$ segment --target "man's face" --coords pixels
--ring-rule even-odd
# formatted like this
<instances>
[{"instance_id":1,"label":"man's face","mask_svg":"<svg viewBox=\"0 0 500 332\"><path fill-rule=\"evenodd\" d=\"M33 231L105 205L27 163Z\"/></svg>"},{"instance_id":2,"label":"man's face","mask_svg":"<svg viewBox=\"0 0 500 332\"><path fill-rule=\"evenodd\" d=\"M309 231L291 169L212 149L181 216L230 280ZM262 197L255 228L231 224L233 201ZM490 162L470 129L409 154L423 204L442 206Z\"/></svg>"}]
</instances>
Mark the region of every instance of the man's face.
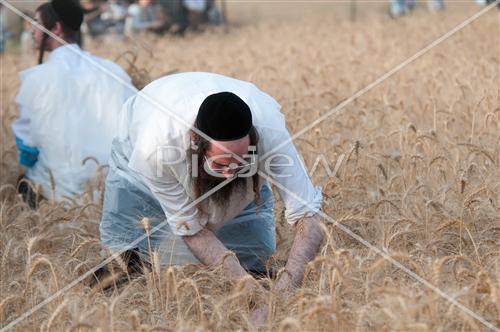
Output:
<instances>
[{"instance_id":1,"label":"man's face","mask_svg":"<svg viewBox=\"0 0 500 332\"><path fill-rule=\"evenodd\" d=\"M203 162L203 166L198 171L198 178L195 179L200 187L202 194L206 193L227 179L233 178L236 174L246 163L240 161L246 158L249 150L250 140L248 136L241 139L233 141L212 141L204 156L200 156ZM223 187L213 193L210 197L216 204L223 205L228 203L231 196L246 189L248 178L237 178L234 179Z\"/></svg>"},{"instance_id":2,"label":"man's face","mask_svg":"<svg viewBox=\"0 0 500 332\"><path fill-rule=\"evenodd\" d=\"M241 139L233 141L212 141L209 150L205 153L206 161L206 167L212 172L218 174L220 178L227 179L233 177L239 168L243 165L246 165L242 161L248 153L250 142L249 135Z\"/></svg>"},{"instance_id":3,"label":"man's face","mask_svg":"<svg viewBox=\"0 0 500 332\"><path fill-rule=\"evenodd\" d=\"M37 50L39 50L41 46L44 32L39 28L37 26L33 25L32 27L32 31L31 31L34 42L34 45ZM41 25L43 24L41 18L40 13L36 11L34 19L37 23Z\"/></svg>"},{"instance_id":4,"label":"man's face","mask_svg":"<svg viewBox=\"0 0 500 332\"><path fill-rule=\"evenodd\" d=\"M141 7L147 7L151 5L152 4L152 0L139 0L139 2L138 2Z\"/></svg>"}]
</instances>

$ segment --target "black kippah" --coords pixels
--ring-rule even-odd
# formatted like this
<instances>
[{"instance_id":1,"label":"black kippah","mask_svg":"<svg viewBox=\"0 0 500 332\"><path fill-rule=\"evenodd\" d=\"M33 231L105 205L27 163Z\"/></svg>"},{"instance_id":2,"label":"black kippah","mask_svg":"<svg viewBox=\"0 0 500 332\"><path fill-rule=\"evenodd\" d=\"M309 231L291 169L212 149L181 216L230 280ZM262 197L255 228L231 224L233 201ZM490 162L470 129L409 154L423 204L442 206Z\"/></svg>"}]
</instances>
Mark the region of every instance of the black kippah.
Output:
<instances>
[{"instance_id":1,"label":"black kippah","mask_svg":"<svg viewBox=\"0 0 500 332\"><path fill-rule=\"evenodd\" d=\"M228 141L240 139L248 135L252 127L252 115L249 106L243 100L233 93L229 92L220 92L222 93L213 94L207 97L201 105L196 120L196 127L211 138L218 141Z\"/></svg>"},{"instance_id":2,"label":"black kippah","mask_svg":"<svg viewBox=\"0 0 500 332\"><path fill-rule=\"evenodd\" d=\"M81 25L83 21L83 11L79 3L75 0L52 0L51 4L55 12L58 17L64 24L70 28L75 31L79 31Z\"/></svg>"}]
</instances>

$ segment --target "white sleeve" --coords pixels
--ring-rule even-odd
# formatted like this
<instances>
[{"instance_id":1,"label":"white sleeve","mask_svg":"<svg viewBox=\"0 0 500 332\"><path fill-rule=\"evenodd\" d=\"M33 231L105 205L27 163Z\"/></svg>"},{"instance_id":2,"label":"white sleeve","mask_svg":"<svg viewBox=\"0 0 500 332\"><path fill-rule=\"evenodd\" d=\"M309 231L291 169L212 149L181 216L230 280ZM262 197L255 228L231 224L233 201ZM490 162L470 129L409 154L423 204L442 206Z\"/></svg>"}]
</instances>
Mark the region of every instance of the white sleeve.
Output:
<instances>
[{"instance_id":1,"label":"white sleeve","mask_svg":"<svg viewBox=\"0 0 500 332\"><path fill-rule=\"evenodd\" d=\"M275 151L260 162L260 167L277 184L275 185L285 206L285 216L289 224L294 224L302 218L314 215L321 209L322 199L322 192L320 187L314 187L303 163L292 141ZM268 132L266 145L269 151L284 142L290 140L290 134L286 131L273 131L271 128ZM265 155L265 150L261 153Z\"/></svg>"},{"instance_id":2,"label":"white sleeve","mask_svg":"<svg viewBox=\"0 0 500 332\"><path fill-rule=\"evenodd\" d=\"M193 203L192 199L189 195L178 177L168 165L168 160L173 157L167 154L161 154L161 156L157 156L157 147L162 145L158 141L158 137L162 131L161 124L152 117L148 119L149 124L141 126L141 132L137 133L137 138L130 156L128 167L137 173L161 205L166 217L168 223L173 233L180 236L193 235L200 231L206 225L208 218L206 214L201 213ZM162 163L160 175L158 172L158 162Z\"/></svg>"},{"instance_id":3,"label":"white sleeve","mask_svg":"<svg viewBox=\"0 0 500 332\"><path fill-rule=\"evenodd\" d=\"M208 220L207 216L198 211L191 198L187 194L185 189L179 181L172 175L156 180L143 176L145 183L155 197L159 202L165 214L168 223L173 233L180 236L193 235L204 228Z\"/></svg>"},{"instance_id":4,"label":"white sleeve","mask_svg":"<svg viewBox=\"0 0 500 332\"><path fill-rule=\"evenodd\" d=\"M22 140L25 145L33 147L35 146L31 133L32 109L26 105L18 104L19 113L19 117L13 122L11 126L13 132L16 137Z\"/></svg>"},{"instance_id":5,"label":"white sleeve","mask_svg":"<svg viewBox=\"0 0 500 332\"><path fill-rule=\"evenodd\" d=\"M40 85L41 77L46 76L46 66L36 66L36 67L25 70L20 73L21 84L15 100L19 110L19 117L11 125L14 135L22 140L25 145L32 146L37 146L34 137L35 136L32 130L33 112L36 112L38 108L45 104L41 97L45 95L46 85Z\"/></svg>"},{"instance_id":6,"label":"white sleeve","mask_svg":"<svg viewBox=\"0 0 500 332\"><path fill-rule=\"evenodd\" d=\"M48 62L22 71L19 74L21 82L19 90L15 100L19 110L19 117L12 125L13 133L22 140L25 145L40 147L40 140L37 135L37 129L33 124L36 120L37 115L39 115L41 110L50 109L54 104L52 83L47 85L47 77L51 77L51 81L53 81L53 67Z\"/></svg>"}]
</instances>

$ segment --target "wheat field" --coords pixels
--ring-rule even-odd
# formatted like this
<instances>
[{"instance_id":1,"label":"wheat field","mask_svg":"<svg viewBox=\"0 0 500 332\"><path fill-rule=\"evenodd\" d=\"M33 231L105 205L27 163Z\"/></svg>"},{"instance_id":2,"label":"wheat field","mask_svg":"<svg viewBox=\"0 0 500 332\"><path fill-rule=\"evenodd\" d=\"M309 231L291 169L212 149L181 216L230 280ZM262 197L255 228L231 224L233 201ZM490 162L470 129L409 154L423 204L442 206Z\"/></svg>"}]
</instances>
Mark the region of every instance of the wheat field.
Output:
<instances>
[{"instance_id":1,"label":"wheat field","mask_svg":"<svg viewBox=\"0 0 500 332\"><path fill-rule=\"evenodd\" d=\"M229 282L218 269L211 271L195 266L163 269L156 265L145 275L112 293L93 290L79 282L12 328L19 331L209 331L232 330L323 331L485 331L500 327L500 105L499 12L494 8L295 140L316 185L324 187L324 212L332 219L324 221L328 236L319 256L308 266L303 286L290 296L270 293L268 321L261 327L253 327L248 316L256 296L244 292L242 285ZM472 4L450 3L444 13L431 14L422 9L403 19L389 20L381 8L359 12L355 22L351 22L345 10L324 10L277 19L268 10L261 20L232 25L229 31L214 29L201 33L189 33L183 38L142 36L128 43L87 41L86 48L106 58L115 59L132 74L138 85L172 71L211 71L251 81L281 102L290 132L295 133L481 9ZM34 212L16 195L14 185L20 171L10 125L17 113L14 98L19 85L16 73L25 65L15 53L2 56L1 114L0 251L0 329L101 262L98 229L101 207L102 173L98 174L78 203L75 199L60 203L46 201ZM476 319L351 236L347 229L478 315ZM292 238L278 203L276 211L278 238L277 261L285 260ZM272 290L273 280L259 281Z\"/></svg>"}]
</instances>

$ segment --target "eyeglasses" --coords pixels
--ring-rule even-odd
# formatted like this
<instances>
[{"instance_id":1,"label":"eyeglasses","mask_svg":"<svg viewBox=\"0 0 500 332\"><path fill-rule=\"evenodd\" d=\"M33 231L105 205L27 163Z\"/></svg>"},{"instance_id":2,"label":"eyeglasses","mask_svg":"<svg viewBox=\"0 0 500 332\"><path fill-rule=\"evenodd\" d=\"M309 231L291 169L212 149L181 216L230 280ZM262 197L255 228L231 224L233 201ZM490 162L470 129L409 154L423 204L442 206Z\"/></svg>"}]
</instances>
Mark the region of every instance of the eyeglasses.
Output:
<instances>
[{"instance_id":1,"label":"eyeglasses","mask_svg":"<svg viewBox=\"0 0 500 332\"><path fill-rule=\"evenodd\" d=\"M210 171L221 174L225 172L226 171L232 171L235 173L239 173L244 170L255 164L254 158L253 157L251 161L245 161L245 164L241 164L233 163L229 164L229 165L218 168L214 168L211 166L212 160L209 160L205 155L204 157L204 161Z\"/></svg>"}]
</instances>

